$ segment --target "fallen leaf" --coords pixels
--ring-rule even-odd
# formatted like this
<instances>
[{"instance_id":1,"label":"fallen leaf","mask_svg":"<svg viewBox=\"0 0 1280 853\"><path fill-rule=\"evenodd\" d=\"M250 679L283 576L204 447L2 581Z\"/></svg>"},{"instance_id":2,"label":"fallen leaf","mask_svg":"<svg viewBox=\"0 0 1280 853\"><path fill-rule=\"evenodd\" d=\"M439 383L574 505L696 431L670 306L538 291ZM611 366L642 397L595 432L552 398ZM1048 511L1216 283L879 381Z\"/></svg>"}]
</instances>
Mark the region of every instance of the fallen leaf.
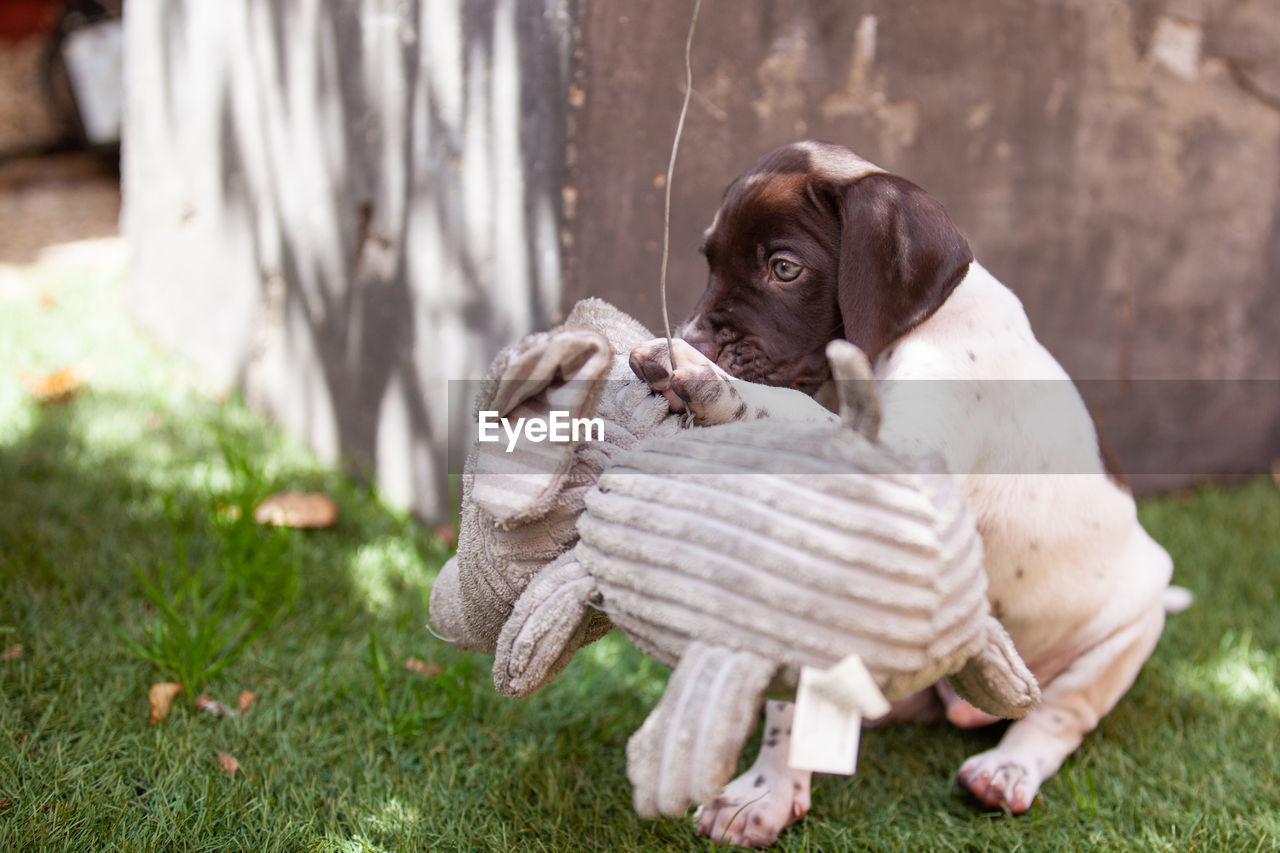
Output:
<instances>
[{"instance_id":1,"label":"fallen leaf","mask_svg":"<svg viewBox=\"0 0 1280 853\"><path fill-rule=\"evenodd\" d=\"M261 524L299 528L319 528L333 526L337 520L337 507L329 497L320 493L309 493L293 491L285 491L268 497L258 505L254 512L254 520Z\"/></svg>"},{"instance_id":2,"label":"fallen leaf","mask_svg":"<svg viewBox=\"0 0 1280 853\"><path fill-rule=\"evenodd\" d=\"M443 672L443 668L436 662L425 662L416 657L410 657L404 661L403 665L405 669L427 678L435 677L439 675Z\"/></svg>"},{"instance_id":3,"label":"fallen leaf","mask_svg":"<svg viewBox=\"0 0 1280 853\"><path fill-rule=\"evenodd\" d=\"M149 690L148 696L151 712L150 723L154 725L165 720L169 714L175 697L182 688L181 683L154 683Z\"/></svg>"},{"instance_id":4,"label":"fallen leaf","mask_svg":"<svg viewBox=\"0 0 1280 853\"><path fill-rule=\"evenodd\" d=\"M0 811L4 811L10 809L13 805L13 801L8 798L0 798Z\"/></svg>"},{"instance_id":5,"label":"fallen leaf","mask_svg":"<svg viewBox=\"0 0 1280 853\"><path fill-rule=\"evenodd\" d=\"M247 690L242 690L239 695L238 700L239 710L242 715L247 712L252 705L260 698L257 694Z\"/></svg>"},{"instance_id":6,"label":"fallen leaf","mask_svg":"<svg viewBox=\"0 0 1280 853\"><path fill-rule=\"evenodd\" d=\"M233 775L241 768L235 757L223 751L218 751L217 756L217 761L220 768L225 772L229 774Z\"/></svg>"},{"instance_id":7,"label":"fallen leaf","mask_svg":"<svg viewBox=\"0 0 1280 853\"><path fill-rule=\"evenodd\" d=\"M447 546L453 546L456 542L456 531L452 525L441 525L434 528L433 532L436 538L442 542Z\"/></svg>"},{"instance_id":8,"label":"fallen leaf","mask_svg":"<svg viewBox=\"0 0 1280 853\"><path fill-rule=\"evenodd\" d=\"M230 521L236 521L240 519L243 513L242 508L238 505L217 504L216 512L219 518Z\"/></svg>"},{"instance_id":9,"label":"fallen leaf","mask_svg":"<svg viewBox=\"0 0 1280 853\"><path fill-rule=\"evenodd\" d=\"M50 373L40 373L18 368L17 373L19 380L31 395L43 404L54 404L67 401L81 391L89 374L89 366L85 363L60 369Z\"/></svg>"},{"instance_id":10,"label":"fallen leaf","mask_svg":"<svg viewBox=\"0 0 1280 853\"><path fill-rule=\"evenodd\" d=\"M16 644L0 652L0 660L6 661L15 660L21 658L24 652L22 644Z\"/></svg>"},{"instance_id":11,"label":"fallen leaf","mask_svg":"<svg viewBox=\"0 0 1280 853\"><path fill-rule=\"evenodd\" d=\"M198 709L205 711L215 716L224 716L229 717L235 715L233 711L225 704L207 695L201 695L195 699L195 704Z\"/></svg>"},{"instance_id":12,"label":"fallen leaf","mask_svg":"<svg viewBox=\"0 0 1280 853\"><path fill-rule=\"evenodd\" d=\"M37 301L40 306L44 308L48 308L52 307L58 303L58 297L49 290L41 289L37 296Z\"/></svg>"},{"instance_id":13,"label":"fallen leaf","mask_svg":"<svg viewBox=\"0 0 1280 853\"><path fill-rule=\"evenodd\" d=\"M1271 466L1271 473L1274 483L1279 490L1280 488L1280 459L1276 459Z\"/></svg>"}]
</instances>

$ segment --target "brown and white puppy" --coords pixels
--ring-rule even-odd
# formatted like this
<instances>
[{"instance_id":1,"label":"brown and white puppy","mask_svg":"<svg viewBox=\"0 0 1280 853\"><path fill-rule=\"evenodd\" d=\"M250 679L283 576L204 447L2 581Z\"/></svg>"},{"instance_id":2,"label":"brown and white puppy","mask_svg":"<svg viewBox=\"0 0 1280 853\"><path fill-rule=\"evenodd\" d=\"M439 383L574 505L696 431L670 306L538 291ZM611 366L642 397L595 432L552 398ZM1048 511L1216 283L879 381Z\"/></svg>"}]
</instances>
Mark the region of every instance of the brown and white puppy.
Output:
<instances>
[{"instance_id":1,"label":"brown and white puppy","mask_svg":"<svg viewBox=\"0 0 1280 853\"><path fill-rule=\"evenodd\" d=\"M665 340L637 349L632 366L672 399L690 396L691 377L732 377L814 393L829 377L823 347L832 338L846 338L865 350L882 388L882 439L906 452L941 454L952 473L961 474L984 541L991 605L1042 684L1043 705L1008 728L997 747L966 760L959 772L960 782L984 804L1018 813L1028 810L1038 790L1128 689L1161 635L1166 611L1190 602L1185 592L1169 588L1172 560L1138 523L1134 502L1121 477L1104 462L1094 424L1067 374L1035 338L1018 298L974 260L968 245L939 202L914 184L880 169L840 146L804 141L775 150L730 185L704 241L710 273L707 289L678 335L697 348L677 347L677 381L664 380ZM810 775L787 766L792 705L768 702L765 745L754 765L700 811L699 828L713 838L748 845L765 845L809 808ZM936 694L903 700L895 716L925 711L940 698L949 721L965 727L993 722L940 684ZM727 407L699 406L704 423L733 418ZM752 385L737 383L743 399L753 400Z\"/></svg>"}]
</instances>

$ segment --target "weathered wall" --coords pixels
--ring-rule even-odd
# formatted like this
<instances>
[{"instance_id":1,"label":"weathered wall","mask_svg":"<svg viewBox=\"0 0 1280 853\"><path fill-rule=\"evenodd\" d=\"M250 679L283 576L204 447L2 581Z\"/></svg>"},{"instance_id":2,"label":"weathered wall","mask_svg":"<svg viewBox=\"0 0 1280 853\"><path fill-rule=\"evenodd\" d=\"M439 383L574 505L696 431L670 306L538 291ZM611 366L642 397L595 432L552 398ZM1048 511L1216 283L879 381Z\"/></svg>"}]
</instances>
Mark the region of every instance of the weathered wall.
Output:
<instances>
[{"instance_id":1,"label":"weathered wall","mask_svg":"<svg viewBox=\"0 0 1280 853\"><path fill-rule=\"evenodd\" d=\"M243 383L251 398L332 457L376 473L388 494L430 516L443 516L448 380L477 377L501 343L558 318L578 296L605 295L656 328L662 185L683 83L682 51L693 0L649 0L643 4L509 0L131 0L127 17L128 104L124 228L136 250L129 290L137 315L226 384ZM1273 385L1217 381L1280 378L1280 8L1268 0L705 0L694 49L695 91L674 186L670 301L677 318L691 308L706 275L695 248L727 182L767 149L804 136L839 140L942 198L984 263L1020 294L1042 339L1085 386L1130 469L1161 473L1255 470L1280 451L1280 396ZM1223 387L1243 392L1234 402L1210 393Z\"/></svg>"},{"instance_id":2,"label":"weathered wall","mask_svg":"<svg viewBox=\"0 0 1280 853\"><path fill-rule=\"evenodd\" d=\"M706 269L695 249L728 181L772 146L808 136L838 141L929 189L944 202L984 264L1019 293L1042 340L1077 378L1104 380L1084 386L1130 469L1150 473L1257 470L1280 452L1280 396L1255 383L1257 394L1229 401L1219 380L1280 379L1280 9L1274 1L1116 0L985 0L730 2L704 2L694 46L694 89L674 184L670 291L673 316L685 316L703 287ZM602 291L656 327L663 174L683 86L683 46L692 2L660 0L643 9L595 2L585 9L580 108L575 112L575 172L566 299ZM1141 383L1154 378L1214 382Z\"/></svg>"},{"instance_id":3,"label":"weathered wall","mask_svg":"<svg viewBox=\"0 0 1280 853\"><path fill-rule=\"evenodd\" d=\"M511 0L131 0L126 18L128 116L124 152L124 231L135 248L129 294L136 313L164 340L194 357L218 384L243 383L251 400L310 441L326 457L375 474L389 496L429 517L447 516L444 448L448 429L447 380L481 376L498 345L547 322L560 301L559 227L573 0L534 3Z\"/></svg>"}]
</instances>

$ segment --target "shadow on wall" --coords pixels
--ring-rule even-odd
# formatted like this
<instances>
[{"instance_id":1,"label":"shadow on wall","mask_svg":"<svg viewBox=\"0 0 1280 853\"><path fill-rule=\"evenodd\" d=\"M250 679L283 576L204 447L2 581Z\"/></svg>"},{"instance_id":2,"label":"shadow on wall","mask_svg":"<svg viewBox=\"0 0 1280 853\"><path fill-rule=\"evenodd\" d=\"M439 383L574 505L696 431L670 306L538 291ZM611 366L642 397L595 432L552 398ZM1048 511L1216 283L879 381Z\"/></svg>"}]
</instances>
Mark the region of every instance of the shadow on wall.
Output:
<instances>
[{"instance_id":1,"label":"shadow on wall","mask_svg":"<svg viewBox=\"0 0 1280 853\"><path fill-rule=\"evenodd\" d=\"M215 12L196 2L144 2L130 6L128 53L134 91L126 143L126 228L137 254L130 289L134 311L164 339L198 360L220 384L241 384L252 402L304 436L328 459L343 459L355 473L376 477L388 497L430 518L448 515L445 459L448 431L460 427L464 412L449 412L448 380L479 378L498 347L551 319L559 301L559 241L571 14L569 3L400 3L388 11L380 3L230 2Z\"/></svg>"}]
</instances>

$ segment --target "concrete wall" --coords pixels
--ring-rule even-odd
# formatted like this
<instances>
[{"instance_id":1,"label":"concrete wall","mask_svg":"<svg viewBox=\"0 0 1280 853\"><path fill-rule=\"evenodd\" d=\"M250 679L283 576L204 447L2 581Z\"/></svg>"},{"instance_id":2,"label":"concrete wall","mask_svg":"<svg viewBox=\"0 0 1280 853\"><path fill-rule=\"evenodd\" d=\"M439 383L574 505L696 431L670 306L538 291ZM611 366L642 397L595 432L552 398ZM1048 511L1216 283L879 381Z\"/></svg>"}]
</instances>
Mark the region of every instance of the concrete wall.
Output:
<instances>
[{"instance_id":1,"label":"concrete wall","mask_svg":"<svg viewBox=\"0 0 1280 853\"><path fill-rule=\"evenodd\" d=\"M682 51L692 0L631 3L495 0L131 0L127 17L128 104L124 228L136 250L129 290L137 315L224 383L242 383L253 400L332 457L376 474L389 495L434 518L442 515L448 380L479 376L498 345L555 320L580 295L604 295L656 327L662 185L683 83ZM1269 385L1218 381L1280 378L1280 9L1270 0L705 0L694 51L695 92L674 186L671 280L672 315L682 317L702 289L705 271L695 248L727 182L773 145L807 136L843 142L941 197L985 265L1019 292L1042 339L1085 386L1128 466L1144 472L1255 471L1280 452L1280 398ZM1212 395L1223 387L1263 392L1230 403ZM1204 382L1135 385L1154 378Z\"/></svg>"},{"instance_id":2,"label":"concrete wall","mask_svg":"<svg viewBox=\"0 0 1280 853\"><path fill-rule=\"evenodd\" d=\"M938 195L967 236L979 260L1020 294L1039 336L1079 380L1128 468L1148 474L1143 486L1171 485L1194 473L1262 470L1280 451L1280 385L1223 380L1280 379L1280 5L1272 0L980 0L729 2L705 2L693 46L694 95L675 177L669 287L673 317L685 316L705 284L705 266L695 249L727 183L767 149L798 138L815 137L843 143ZM565 299L602 292L657 327L663 174L683 87L683 47L692 2L657 0L644 8L598 3L586 5L578 83L583 89L575 119L575 174Z\"/></svg>"},{"instance_id":3,"label":"concrete wall","mask_svg":"<svg viewBox=\"0 0 1280 853\"><path fill-rule=\"evenodd\" d=\"M444 448L448 429L447 380L480 376L498 346L549 321L561 301L559 229L574 0L533 3L510 0L220 0L130 0L126 18L127 90L123 230L135 248L129 293L135 313L163 339L195 359L217 384L244 386L251 401L309 440L324 456L376 476L385 493L428 517L447 516Z\"/></svg>"}]
</instances>

